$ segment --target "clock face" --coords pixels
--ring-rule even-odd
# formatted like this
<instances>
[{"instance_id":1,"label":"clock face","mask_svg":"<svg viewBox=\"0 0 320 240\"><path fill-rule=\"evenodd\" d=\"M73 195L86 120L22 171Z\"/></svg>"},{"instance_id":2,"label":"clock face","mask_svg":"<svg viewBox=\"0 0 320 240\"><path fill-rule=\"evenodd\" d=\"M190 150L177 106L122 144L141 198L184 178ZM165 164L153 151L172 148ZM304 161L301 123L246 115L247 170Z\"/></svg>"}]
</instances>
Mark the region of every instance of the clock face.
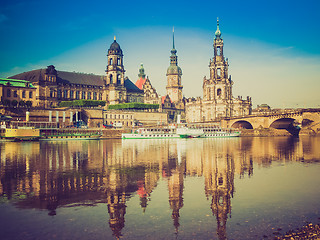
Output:
<instances>
[{"instance_id":1,"label":"clock face","mask_svg":"<svg viewBox=\"0 0 320 240\"><path fill-rule=\"evenodd\" d=\"M177 90L174 90L174 93L177 93Z\"/></svg>"}]
</instances>

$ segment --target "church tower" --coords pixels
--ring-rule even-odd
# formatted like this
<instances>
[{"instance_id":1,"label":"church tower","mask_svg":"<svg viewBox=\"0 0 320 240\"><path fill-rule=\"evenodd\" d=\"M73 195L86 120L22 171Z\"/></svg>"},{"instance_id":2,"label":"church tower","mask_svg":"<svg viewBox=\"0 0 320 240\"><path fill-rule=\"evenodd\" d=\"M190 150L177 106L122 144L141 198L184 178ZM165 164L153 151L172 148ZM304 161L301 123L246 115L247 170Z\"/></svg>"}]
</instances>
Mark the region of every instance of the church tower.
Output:
<instances>
[{"instance_id":1,"label":"church tower","mask_svg":"<svg viewBox=\"0 0 320 240\"><path fill-rule=\"evenodd\" d=\"M174 29L173 32L173 47L171 51L170 62L170 66L168 67L166 77L167 75L167 84L166 89L167 93L177 109L183 109L183 105L182 98L183 100L182 91L183 86L181 84L182 69L178 66L177 55L176 56L177 50L175 49L174 38Z\"/></svg>"},{"instance_id":2,"label":"church tower","mask_svg":"<svg viewBox=\"0 0 320 240\"><path fill-rule=\"evenodd\" d=\"M123 54L122 50L119 45L116 41L116 37L114 37L114 41L111 45L108 51L107 57L108 63L107 61L106 74L106 83L108 92L107 101L110 104L117 104L123 102L125 102L126 98L126 89L124 85L124 74L125 72L123 64Z\"/></svg>"},{"instance_id":3,"label":"church tower","mask_svg":"<svg viewBox=\"0 0 320 240\"><path fill-rule=\"evenodd\" d=\"M209 69L210 67L210 79L204 79L203 90L204 101L213 101L217 107L215 113L216 111L214 118L219 117L228 117L232 116L232 87L233 83L231 79L228 75L228 60L225 59L223 52L224 43L221 34L219 27L219 19L217 19L217 29L215 33L214 44L213 43L214 51L214 55L212 60L210 60Z\"/></svg>"}]
</instances>

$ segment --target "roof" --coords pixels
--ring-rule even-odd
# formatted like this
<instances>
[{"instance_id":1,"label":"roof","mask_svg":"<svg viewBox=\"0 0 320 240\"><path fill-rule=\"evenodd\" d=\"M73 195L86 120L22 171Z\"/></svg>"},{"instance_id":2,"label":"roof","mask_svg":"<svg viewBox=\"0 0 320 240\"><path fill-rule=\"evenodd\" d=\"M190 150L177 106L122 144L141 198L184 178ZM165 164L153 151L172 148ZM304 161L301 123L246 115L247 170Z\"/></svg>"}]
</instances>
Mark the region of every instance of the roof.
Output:
<instances>
[{"instance_id":1,"label":"roof","mask_svg":"<svg viewBox=\"0 0 320 240\"><path fill-rule=\"evenodd\" d=\"M104 86L103 76L99 75L90 74L73 72L57 71L57 83L67 83L76 84L89 85L100 86Z\"/></svg>"},{"instance_id":2,"label":"roof","mask_svg":"<svg viewBox=\"0 0 320 240\"><path fill-rule=\"evenodd\" d=\"M146 79L147 78L142 78L142 77L138 79L135 84L138 88L142 90L143 88L144 83L145 85Z\"/></svg>"},{"instance_id":3,"label":"roof","mask_svg":"<svg viewBox=\"0 0 320 240\"><path fill-rule=\"evenodd\" d=\"M162 104L164 104L164 103L167 97L169 99L172 104L172 102L169 96L170 95L165 95L167 96L162 96L161 99Z\"/></svg>"},{"instance_id":4,"label":"roof","mask_svg":"<svg viewBox=\"0 0 320 240\"><path fill-rule=\"evenodd\" d=\"M100 86L104 86L103 76L91 74L79 73L75 72L57 71L57 83L68 84L76 84L87 85ZM45 78L46 69L36 69L38 70L34 70L15 75L9 78L15 79L19 79L26 80L32 82L36 82L43 81Z\"/></svg>"},{"instance_id":5,"label":"roof","mask_svg":"<svg viewBox=\"0 0 320 240\"><path fill-rule=\"evenodd\" d=\"M128 92L131 92L144 93L144 91L138 88L132 81L127 78L126 80L125 78L124 85Z\"/></svg>"},{"instance_id":6,"label":"roof","mask_svg":"<svg viewBox=\"0 0 320 240\"><path fill-rule=\"evenodd\" d=\"M56 71L57 77L57 84L69 84L88 85L101 87L105 85L103 76L99 75L90 74L73 72L60 71ZM21 81L28 82L26 81L35 82L43 81L45 78L46 69L38 69L19 74L9 77L14 81ZM144 91L138 88L133 82L126 78L124 85L128 92L133 92L144 93ZM8 79L5 80L8 81Z\"/></svg>"},{"instance_id":7,"label":"roof","mask_svg":"<svg viewBox=\"0 0 320 240\"><path fill-rule=\"evenodd\" d=\"M0 78L0 84L2 85L6 85L11 84L9 86L15 87L32 88L36 88L28 81L24 80L10 79L4 78Z\"/></svg>"}]
</instances>

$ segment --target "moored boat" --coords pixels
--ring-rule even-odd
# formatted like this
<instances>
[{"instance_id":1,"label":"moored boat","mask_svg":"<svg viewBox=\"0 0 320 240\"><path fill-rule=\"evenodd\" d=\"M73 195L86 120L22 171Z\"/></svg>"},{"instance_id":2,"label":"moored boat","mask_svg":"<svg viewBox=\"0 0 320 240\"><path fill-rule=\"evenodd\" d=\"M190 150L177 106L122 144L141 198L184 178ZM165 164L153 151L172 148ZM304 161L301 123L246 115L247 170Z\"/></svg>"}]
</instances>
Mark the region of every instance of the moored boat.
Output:
<instances>
[{"instance_id":1,"label":"moored boat","mask_svg":"<svg viewBox=\"0 0 320 240\"><path fill-rule=\"evenodd\" d=\"M172 127L159 127L161 128L155 127L157 128L145 128L133 129L131 133L122 133L122 139L151 139L170 138L179 138L180 136L176 134L176 128Z\"/></svg>"},{"instance_id":2,"label":"moored boat","mask_svg":"<svg viewBox=\"0 0 320 240\"><path fill-rule=\"evenodd\" d=\"M178 127L176 130L176 134L179 135L180 138L197 138L203 136L204 132L202 128L198 128L182 127Z\"/></svg>"},{"instance_id":3,"label":"moored boat","mask_svg":"<svg viewBox=\"0 0 320 240\"><path fill-rule=\"evenodd\" d=\"M204 133L201 137L204 138L212 138L229 137L239 137L241 133L242 132L236 129L228 128L221 128L217 126L212 126L210 127L204 127L202 128Z\"/></svg>"},{"instance_id":4,"label":"moored boat","mask_svg":"<svg viewBox=\"0 0 320 240\"><path fill-rule=\"evenodd\" d=\"M35 141L40 139L40 133L39 129L30 128L26 127L25 128L21 127L22 128L1 128L0 139L2 141Z\"/></svg>"},{"instance_id":5,"label":"moored boat","mask_svg":"<svg viewBox=\"0 0 320 240\"><path fill-rule=\"evenodd\" d=\"M67 140L97 140L101 138L102 134L102 132L98 130L92 129L51 129L49 130L41 130L41 132L39 140L42 141L48 141Z\"/></svg>"}]
</instances>

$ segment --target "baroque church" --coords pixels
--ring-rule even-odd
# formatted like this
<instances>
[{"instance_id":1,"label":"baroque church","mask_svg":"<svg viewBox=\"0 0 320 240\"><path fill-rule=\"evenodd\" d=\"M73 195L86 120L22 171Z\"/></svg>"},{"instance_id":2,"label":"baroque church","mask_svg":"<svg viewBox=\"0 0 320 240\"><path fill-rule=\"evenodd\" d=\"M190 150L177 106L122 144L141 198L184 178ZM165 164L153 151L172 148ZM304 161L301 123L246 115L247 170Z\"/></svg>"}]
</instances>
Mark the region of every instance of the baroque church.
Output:
<instances>
[{"instance_id":1,"label":"baroque church","mask_svg":"<svg viewBox=\"0 0 320 240\"><path fill-rule=\"evenodd\" d=\"M209 122L218 120L222 118L225 118L251 114L252 108L252 104L251 97L247 97L246 99L242 99L242 97L234 98L232 94L232 88L233 82L228 74L228 65L229 67L228 59L225 59L223 51L224 44L219 27L219 20L217 20L217 28L215 35L213 47L214 49L214 55L212 60L210 59L209 67L210 73L210 77L208 80L205 76L203 82L203 99L199 98L191 98L187 99L185 106L186 120L188 123Z\"/></svg>"}]
</instances>

